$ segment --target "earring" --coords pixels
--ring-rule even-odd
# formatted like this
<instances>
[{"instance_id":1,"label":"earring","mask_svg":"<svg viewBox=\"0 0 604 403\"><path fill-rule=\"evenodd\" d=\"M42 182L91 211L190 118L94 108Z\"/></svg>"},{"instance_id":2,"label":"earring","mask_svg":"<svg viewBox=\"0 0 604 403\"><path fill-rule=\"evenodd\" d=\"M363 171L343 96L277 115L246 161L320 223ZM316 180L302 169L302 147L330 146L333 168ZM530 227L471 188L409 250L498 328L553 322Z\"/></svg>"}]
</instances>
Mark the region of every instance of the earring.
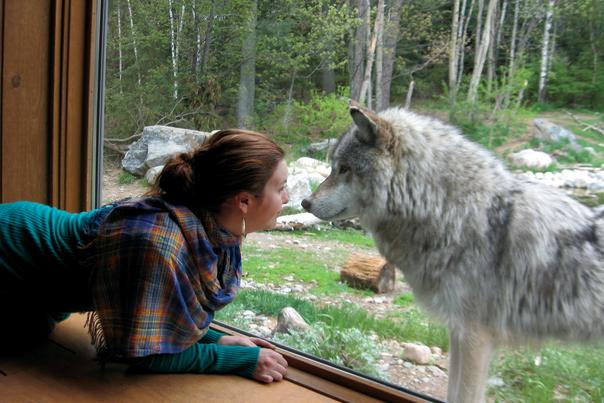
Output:
<instances>
[{"instance_id":1,"label":"earring","mask_svg":"<svg viewBox=\"0 0 604 403\"><path fill-rule=\"evenodd\" d=\"M243 238L245 238L247 234L246 233L246 224L245 219L246 218L242 217L242 230L241 235L242 233Z\"/></svg>"}]
</instances>

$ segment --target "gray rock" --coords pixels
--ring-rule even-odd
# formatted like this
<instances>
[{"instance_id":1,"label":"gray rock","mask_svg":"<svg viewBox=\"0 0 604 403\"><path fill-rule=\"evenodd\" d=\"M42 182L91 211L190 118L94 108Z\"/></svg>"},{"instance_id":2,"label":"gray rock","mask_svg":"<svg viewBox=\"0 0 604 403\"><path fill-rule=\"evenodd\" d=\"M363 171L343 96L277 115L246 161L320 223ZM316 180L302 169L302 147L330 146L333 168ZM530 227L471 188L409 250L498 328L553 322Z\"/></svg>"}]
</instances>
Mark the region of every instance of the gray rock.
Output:
<instances>
[{"instance_id":1,"label":"gray rock","mask_svg":"<svg viewBox=\"0 0 604 403\"><path fill-rule=\"evenodd\" d=\"M547 120L543 119L534 119L533 122L537 132L537 136L547 141L558 142L563 139L567 139L571 144L576 144L576 137L574 133L565 128L555 124Z\"/></svg>"},{"instance_id":2,"label":"gray rock","mask_svg":"<svg viewBox=\"0 0 604 403\"><path fill-rule=\"evenodd\" d=\"M184 152L188 152L192 150L203 143L210 134L209 133L166 126L148 126L144 128L141 138L131 145L128 150L122 161L122 168L131 173L138 176L143 176L149 169L166 163L173 155Z\"/></svg>"}]
</instances>

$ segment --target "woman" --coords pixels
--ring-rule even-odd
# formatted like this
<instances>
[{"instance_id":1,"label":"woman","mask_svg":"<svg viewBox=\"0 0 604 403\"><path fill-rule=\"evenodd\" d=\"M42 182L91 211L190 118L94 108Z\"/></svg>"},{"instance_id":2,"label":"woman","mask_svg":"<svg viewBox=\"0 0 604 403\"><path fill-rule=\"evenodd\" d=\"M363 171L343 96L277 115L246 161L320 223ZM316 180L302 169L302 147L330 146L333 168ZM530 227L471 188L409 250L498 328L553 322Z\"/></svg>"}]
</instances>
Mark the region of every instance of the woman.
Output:
<instances>
[{"instance_id":1,"label":"woman","mask_svg":"<svg viewBox=\"0 0 604 403\"><path fill-rule=\"evenodd\" d=\"M5 318L0 343L6 351L18 344L28 344L51 330L55 322L64 318L68 312L93 311L89 316L89 328L100 357L113 360L124 360L137 369L157 372L235 373L267 383L281 380L288 364L271 344L260 339L226 335L209 329L214 312L233 300L240 282L241 270L240 243L247 233L272 228L282 207L289 200L286 189L287 171L283 150L270 139L256 132L234 129L217 132L193 153L181 155L166 164L150 194L143 198L120 201L86 213L72 214L35 203L21 202L0 205L0 317Z\"/></svg>"}]
</instances>

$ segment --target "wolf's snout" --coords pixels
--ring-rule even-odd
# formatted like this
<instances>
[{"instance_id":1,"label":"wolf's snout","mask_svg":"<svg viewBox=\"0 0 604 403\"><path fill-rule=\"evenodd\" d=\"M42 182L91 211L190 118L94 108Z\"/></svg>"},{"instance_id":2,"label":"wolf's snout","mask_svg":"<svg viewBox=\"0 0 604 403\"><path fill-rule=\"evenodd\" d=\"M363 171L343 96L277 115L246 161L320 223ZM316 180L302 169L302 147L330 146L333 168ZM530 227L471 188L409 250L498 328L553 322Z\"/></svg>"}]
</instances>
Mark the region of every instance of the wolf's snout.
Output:
<instances>
[{"instance_id":1,"label":"wolf's snout","mask_svg":"<svg viewBox=\"0 0 604 403\"><path fill-rule=\"evenodd\" d=\"M311 202L307 199L303 199L301 203L301 205L304 209L308 211L309 210L311 206Z\"/></svg>"}]
</instances>

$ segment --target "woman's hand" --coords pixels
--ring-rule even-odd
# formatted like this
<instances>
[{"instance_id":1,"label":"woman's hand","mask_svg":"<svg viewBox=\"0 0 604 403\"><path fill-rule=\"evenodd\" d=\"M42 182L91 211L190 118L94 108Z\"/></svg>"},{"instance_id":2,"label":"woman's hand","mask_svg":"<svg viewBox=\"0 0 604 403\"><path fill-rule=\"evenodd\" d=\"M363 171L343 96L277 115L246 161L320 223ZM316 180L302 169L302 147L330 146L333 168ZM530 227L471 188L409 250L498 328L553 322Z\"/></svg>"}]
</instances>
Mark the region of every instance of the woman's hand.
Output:
<instances>
[{"instance_id":1,"label":"woman's hand","mask_svg":"<svg viewBox=\"0 0 604 403\"><path fill-rule=\"evenodd\" d=\"M252 375L255 380L266 383L282 380L288 366L287 362L280 353L275 352L275 346L267 341L259 338L242 336L222 336L217 343L222 345L241 346L256 347L254 346L265 347L260 349L256 368Z\"/></svg>"},{"instance_id":2,"label":"woman's hand","mask_svg":"<svg viewBox=\"0 0 604 403\"><path fill-rule=\"evenodd\" d=\"M241 346L254 347L258 346L268 348L274 350L275 346L267 341L259 338L254 337L240 336L230 336L226 335L221 337L216 343L222 345L237 346Z\"/></svg>"},{"instance_id":3,"label":"woman's hand","mask_svg":"<svg viewBox=\"0 0 604 403\"><path fill-rule=\"evenodd\" d=\"M270 383L274 381L281 381L286 372L288 364L282 355L270 349L262 348L260 351L256 368L252 375L255 380L266 383Z\"/></svg>"}]
</instances>

